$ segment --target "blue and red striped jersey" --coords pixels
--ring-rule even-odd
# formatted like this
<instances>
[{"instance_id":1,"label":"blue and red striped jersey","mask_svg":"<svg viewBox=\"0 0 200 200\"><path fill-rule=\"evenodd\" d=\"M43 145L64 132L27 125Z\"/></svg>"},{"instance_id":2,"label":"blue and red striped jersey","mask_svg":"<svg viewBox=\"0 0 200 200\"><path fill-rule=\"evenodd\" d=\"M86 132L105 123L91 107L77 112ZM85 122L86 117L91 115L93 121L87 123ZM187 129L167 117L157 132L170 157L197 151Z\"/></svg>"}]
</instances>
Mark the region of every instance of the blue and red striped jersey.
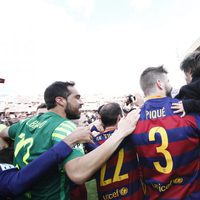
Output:
<instances>
[{"instance_id":1,"label":"blue and red striped jersey","mask_svg":"<svg viewBox=\"0 0 200 200\"><path fill-rule=\"evenodd\" d=\"M139 171L137 159L135 150L131 144L129 139L127 137L120 145L118 148L105 164L101 168L95 175L97 186L98 196L100 200L129 200L139 200L143 199L143 194L140 180L139 175ZM91 151L96 148L104 142L111 136L114 131L113 129L107 129L106 131L97 135L94 139L94 144L86 144L86 151Z\"/></svg>"},{"instance_id":2,"label":"blue and red striped jersey","mask_svg":"<svg viewBox=\"0 0 200 200\"><path fill-rule=\"evenodd\" d=\"M182 118L178 115L174 114L171 108L172 102L178 102L178 100L167 97L159 98L147 100L141 110L141 115L138 123L136 129L131 136L132 145L134 145L138 154L139 161L141 169L142 179L143 184L145 187L145 199L180 200L181 199L193 200L200 199L200 116L191 114Z\"/></svg>"}]
</instances>

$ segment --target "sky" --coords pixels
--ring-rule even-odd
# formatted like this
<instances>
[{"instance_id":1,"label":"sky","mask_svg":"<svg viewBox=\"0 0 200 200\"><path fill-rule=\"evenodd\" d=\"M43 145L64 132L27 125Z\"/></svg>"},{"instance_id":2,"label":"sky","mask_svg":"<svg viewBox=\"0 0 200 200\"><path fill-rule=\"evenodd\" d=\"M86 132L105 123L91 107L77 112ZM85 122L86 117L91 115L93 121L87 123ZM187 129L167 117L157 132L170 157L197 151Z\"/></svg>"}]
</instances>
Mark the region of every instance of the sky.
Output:
<instances>
[{"instance_id":1,"label":"sky","mask_svg":"<svg viewBox=\"0 0 200 200\"><path fill-rule=\"evenodd\" d=\"M5 85L1 84L1 94L16 95L33 95L42 94L46 87L54 81L67 81L71 80L76 82L76 86L81 94L90 95L94 94L113 95L120 95L132 93L140 91L139 80L139 76L145 68L152 66L164 65L169 72L170 81L174 88L178 88L185 83L183 72L180 71L179 66L181 61L189 48L195 40L199 38L200 32L199 22L200 16L199 8L200 4L200 0L97 0L0 0L0 77L7 79Z\"/></svg>"}]
</instances>

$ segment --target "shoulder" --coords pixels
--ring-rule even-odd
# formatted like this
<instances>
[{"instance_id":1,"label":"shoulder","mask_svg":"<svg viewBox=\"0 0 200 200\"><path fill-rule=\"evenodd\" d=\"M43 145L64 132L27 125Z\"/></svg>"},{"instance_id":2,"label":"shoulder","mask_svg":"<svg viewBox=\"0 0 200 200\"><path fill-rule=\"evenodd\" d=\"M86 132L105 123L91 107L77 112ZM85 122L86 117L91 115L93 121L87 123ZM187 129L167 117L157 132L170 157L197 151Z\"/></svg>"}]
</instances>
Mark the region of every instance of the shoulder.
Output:
<instances>
[{"instance_id":1,"label":"shoulder","mask_svg":"<svg viewBox=\"0 0 200 200\"><path fill-rule=\"evenodd\" d=\"M58 128L64 128L64 129L72 132L73 131L76 129L76 124L69 120L65 119L66 120L62 121L63 122L59 124Z\"/></svg>"}]
</instances>

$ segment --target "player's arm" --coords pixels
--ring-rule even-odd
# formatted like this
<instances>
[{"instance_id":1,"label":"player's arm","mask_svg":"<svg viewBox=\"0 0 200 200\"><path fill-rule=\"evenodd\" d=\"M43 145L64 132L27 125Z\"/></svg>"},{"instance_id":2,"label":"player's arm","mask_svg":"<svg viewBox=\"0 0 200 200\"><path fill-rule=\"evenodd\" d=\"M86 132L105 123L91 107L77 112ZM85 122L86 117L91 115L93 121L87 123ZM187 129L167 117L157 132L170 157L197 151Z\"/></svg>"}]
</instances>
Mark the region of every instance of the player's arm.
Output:
<instances>
[{"instance_id":1,"label":"player's arm","mask_svg":"<svg viewBox=\"0 0 200 200\"><path fill-rule=\"evenodd\" d=\"M184 100L183 100L177 103L172 103L172 107L171 107L174 111L174 113L182 113L181 117L183 117L187 114L194 113L200 113L200 100L188 99Z\"/></svg>"},{"instance_id":2,"label":"player's arm","mask_svg":"<svg viewBox=\"0 0 200 200\"><path fill-rule=\"evenodd\" d=\"M9 170L5 171L6 175L2 176L0 182L4 184L2 184L0 191L10 196L11 197L15 197L21 194L32 187L44 174L48 173L49 169L57 165L67 157L72 151L71 147L68 145L63 141L60 142L46 152L34 160L25 167L19 171L15 171L15 172L12 171L11 170L9 174Z\"/></svg>"},{"instance_id":3,"label":"player's arm","mask_svg":"<svg viewBox=\"0 0 200 200\"><path fill-rule=\"evenodd\" d=\"M29 189L40 179L42 175L47 174L49 170L50 169L58 164L64 160L72 151L72 147L78 143L83 141L84 142L91 142L91 136L88 134L82 134L78 133L80 134L73 134L69 135L63 139L64 140L60 142L37 158L27 165L26 167L15 173L13 173L7 176L4 176L4 180L1 179L1 182L3 182L5 186L9 186L8 191L4 190L5 191L12 197L15 197L21 194L25 191Z\"/></svg>"},{"instance_id":4,"label":"player's arm","mask_svg":"<svg viewBox=\"0 0 200 200\"><path fill-rule=\"evenodd\" d=\"M67 174L72 181L78 184L81 184L88 180L108 159L113 153L125 137L132 133L136 126L137 122L139 118L139 109L136 109L128 114L127 117L121 120L118 125L118 129L111 135L109 139L108 139L101 145L97 148L91 152L81 157L76 158L67 162L64 167Z\"/></svg>"},{"instance_id":5,"label":"player's arm","mask_svg":"<svg viewBox=\"0 0 200 200\"><path fill-rule=\"evenodd\" d=\"M8 140L9 136L8 133L9 128L5 125L4 124L0 124L0 150L7 148L9 145Z\"/></svg>"},{"instance_id":6,"label":"player's arm","mask_svg":"<svg viewBox=\"0 0 200 200\"><path fill-rule=\"evenodd\" d=\"M0 138L9 138L8 132L9 128L10 127L5 126L4 124L0 124Z\"/></svg>"},{"instance_id":7,"label":"player's arm","mask_svg":"<svg viewBox=\"0 0 200 200\"><path fill-rule=\"evenodd\" d=\"M0 138L0 150L4 149L9 147L8 141L7 143L4 139Z\"/></svg>"},{"instance_id":8,"label":"player's arm","mask_svg":"<svg viewBox=\"0 0 200 200\"><path fill-rule=\"evenodd\" d=\"M6 139L10 138L10 139L14 140L18 129L21 125L22 123L26 123L26 122L28 119L24 121L20 121L8 127L7 128L4 124L2 128L2 126L0 126L0 138Z\"/></svg>"}]
</instances>

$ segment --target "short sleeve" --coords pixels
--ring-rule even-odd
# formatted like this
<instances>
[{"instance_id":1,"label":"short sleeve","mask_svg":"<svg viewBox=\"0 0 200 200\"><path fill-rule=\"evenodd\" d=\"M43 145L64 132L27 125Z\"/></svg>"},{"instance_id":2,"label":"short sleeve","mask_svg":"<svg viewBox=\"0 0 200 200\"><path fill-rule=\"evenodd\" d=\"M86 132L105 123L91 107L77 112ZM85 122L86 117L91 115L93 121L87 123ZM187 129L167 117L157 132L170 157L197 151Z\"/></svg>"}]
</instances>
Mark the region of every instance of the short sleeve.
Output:
<instances>
[{"instance_id":1,"label":"short sleeve","mask_svg":"<svg viewBox=\"0 0 200 200\"><path fill-rule=\"evenodd\" d=\"M13 140L15 139L17 132L17 131L20 126L21 122L18 122L14 124L9 127L8 132L9 137Z\"/></svg>"},{"instance_id":2,"label":"short sleeve","mask_svg":"<svg viewBox=\"0 0 200 200\"><path fill-rule=\"evenodd\" d=\"M52 134L52 140L53 144L55 144L59 142L64 139L64 138L70 134L76 129L76 125L74 123L67 120L63 122L56 128L55 129Z\"/></svg>"},{"instance_id":3,"label":"short sleeve","mask_svg":"<svg viewBox=\"0 0 200 200\"><path fill-rule=\"evenodd\" d=\"M77 144L79 145L76 145L73 149L72 153L64 160L64 164L71 160L76 159L74 158L80 157L84 155L84 151L83 146L82 144Z\"/></svg>"},{"instance_id":4,"label":"short sleeve","mask_svg":"<svg viewBox=\"0 0 200 200\"><path fill-rule=\"evenodd\" d=\"M57 127L52 134L52 138L53 144L55 144L59 142L63 139L70 134L74 134L72 132L76 129L76 125L72 122L70 120L66 120ZM72 153L65 159L63 164L64 164L73 159L84 155L84 151L83 146L82 144L79 144L74 147Z\"/></svg>"}]
</instances>

